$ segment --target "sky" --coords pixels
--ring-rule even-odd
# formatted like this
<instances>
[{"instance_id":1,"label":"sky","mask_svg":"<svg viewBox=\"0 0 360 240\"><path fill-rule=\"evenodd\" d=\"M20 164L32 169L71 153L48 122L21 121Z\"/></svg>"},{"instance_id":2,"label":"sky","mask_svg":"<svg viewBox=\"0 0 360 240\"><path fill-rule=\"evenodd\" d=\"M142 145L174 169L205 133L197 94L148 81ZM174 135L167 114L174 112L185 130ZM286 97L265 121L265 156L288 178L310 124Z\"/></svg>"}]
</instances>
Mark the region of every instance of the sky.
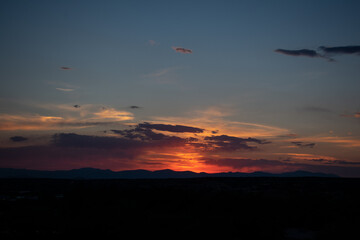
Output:
<instances>
[{"instance_id":1,"label":"sky","mask_svg":"<svg viewBox=\"0 0 360 240\"><path fill-rule=\"evenodd\" d=\"M331 173L346 177L360 177L360 28L359 1L169 1L83 1L79 0L45 1L5 1L0 2L0 167L48 170L59 170L91 167L116 171L138 169L156 170L165 169L200 172L248 172L261 171L277 173L300 170Z\"/></svg>"}]
</instances>

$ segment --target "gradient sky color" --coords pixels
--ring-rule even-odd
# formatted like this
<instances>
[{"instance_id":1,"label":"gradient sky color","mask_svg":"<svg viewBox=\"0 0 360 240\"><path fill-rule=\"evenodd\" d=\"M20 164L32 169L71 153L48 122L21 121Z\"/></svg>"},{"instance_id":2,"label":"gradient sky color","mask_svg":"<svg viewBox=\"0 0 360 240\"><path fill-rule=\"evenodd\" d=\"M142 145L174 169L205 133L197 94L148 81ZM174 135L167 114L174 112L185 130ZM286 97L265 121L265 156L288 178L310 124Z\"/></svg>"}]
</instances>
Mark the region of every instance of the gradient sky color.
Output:
<instances>
[{"instance_id":1,"label":"gradient sky color","mask_svg":"<svg viewBox=\"0 0 360 240\"><path fill-rule=\"evenodd\" d=\"M1 1L0 6L0 159L0 167L56 170L89 167L117 170L136 169L166 169L212 172L233 171L251 172L256 171L280 172L296 170L305 170L334 173L343 176L360 177L360 51L356 50L360 43L360 1L129 1L35 1ZM352 47L356 52L326 52L323 47Z\"/></svg>"}]
</instances>

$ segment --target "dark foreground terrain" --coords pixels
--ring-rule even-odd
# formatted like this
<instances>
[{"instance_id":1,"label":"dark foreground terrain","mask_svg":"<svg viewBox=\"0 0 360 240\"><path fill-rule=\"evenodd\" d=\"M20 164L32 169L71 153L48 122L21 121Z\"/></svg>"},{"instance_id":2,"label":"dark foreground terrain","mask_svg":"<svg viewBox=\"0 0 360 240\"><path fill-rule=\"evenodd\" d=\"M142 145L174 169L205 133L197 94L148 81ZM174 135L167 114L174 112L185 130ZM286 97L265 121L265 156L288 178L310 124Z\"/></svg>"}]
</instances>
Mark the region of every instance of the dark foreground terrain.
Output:
<instances>
[{"instance_id":1,"label":"dark foreground terrain","mask_svg":"<svg viewBox=\"0 0 360 240\"><path fill-rule=\"evenodd\" d=\"M324 178L198 178L192 179L96 180L26 179L0 179L0 239L61 239L72 237L84 239L91 237L102 239L252 239L258 238L263 239L352 239L359 234L358 230L360 221L360 179Z\"/></svg>"}]
</instances>

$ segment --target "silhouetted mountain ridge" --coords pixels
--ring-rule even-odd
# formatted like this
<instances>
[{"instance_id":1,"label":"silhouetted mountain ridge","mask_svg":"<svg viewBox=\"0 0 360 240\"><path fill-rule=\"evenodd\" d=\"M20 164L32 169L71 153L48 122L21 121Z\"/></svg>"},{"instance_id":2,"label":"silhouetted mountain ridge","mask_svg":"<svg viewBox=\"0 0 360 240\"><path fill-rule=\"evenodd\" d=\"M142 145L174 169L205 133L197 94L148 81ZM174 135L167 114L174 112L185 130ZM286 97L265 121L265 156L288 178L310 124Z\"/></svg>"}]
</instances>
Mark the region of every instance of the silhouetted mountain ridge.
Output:
<instances>
[{"instance_id":1,"label":"silhouetted mountain ridge","mask_svg":"<svg viewBox=\"0 0 360 240\"><path fill-rule=\"evenodd\" d=\"M334 174L318 173L303 171L288 172L276 174L272 173L262 172L245 173L239 172L205 173L205 172L198 173L190 171L175 171L168 169L152 171L140 169L138 170L113 171L107 169L105 170L93 168L84 168L69 170L43 171L39 170L16 169L11 168L0 168L0 178L40 178L63 179L159 179L182 178L220 177L332 177L339 177Z\"/></svg>"}]
</instances>

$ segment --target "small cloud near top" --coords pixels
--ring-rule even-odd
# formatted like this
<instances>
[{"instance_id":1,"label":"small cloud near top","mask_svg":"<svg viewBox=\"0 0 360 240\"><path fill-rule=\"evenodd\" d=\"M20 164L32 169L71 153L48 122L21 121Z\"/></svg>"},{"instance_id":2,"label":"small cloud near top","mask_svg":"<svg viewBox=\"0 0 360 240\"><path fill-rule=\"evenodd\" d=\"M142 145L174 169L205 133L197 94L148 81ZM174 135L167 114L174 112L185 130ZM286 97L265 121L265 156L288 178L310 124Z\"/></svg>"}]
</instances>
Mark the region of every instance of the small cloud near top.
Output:
<instances>
[{"instance_id":1,"label":"small cloud near top","mask_svg":"<svg viewBox=\"0 0 360 240\"><path fill-rule=\"evenodd\" d=\"M178 52L186 54L191 54L192 52L192 50L183 48L181 47L171 47L177 52Z\"/></svg>"}]
</instances>

